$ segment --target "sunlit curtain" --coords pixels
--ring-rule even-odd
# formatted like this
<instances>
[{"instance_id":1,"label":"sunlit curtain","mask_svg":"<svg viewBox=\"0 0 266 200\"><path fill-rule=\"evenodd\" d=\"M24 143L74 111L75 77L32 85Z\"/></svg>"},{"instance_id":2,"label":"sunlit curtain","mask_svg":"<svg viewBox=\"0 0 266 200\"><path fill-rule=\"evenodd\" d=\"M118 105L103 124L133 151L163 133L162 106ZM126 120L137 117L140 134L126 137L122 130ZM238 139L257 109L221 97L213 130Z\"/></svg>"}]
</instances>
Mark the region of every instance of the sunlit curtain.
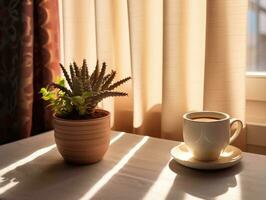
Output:
<instances>
[{"instance_id":1,"label":"sunlit curtain","mask_svg":"<svg viewBox=\"0 0 266 200\"><path fill-rule=\"evenodd\" d=\"M60 56L59 45L59 13L57 0L9 0L7 1L0 1L0 144L9 142L23 138L52 129L51 113L45 108L46 106L40 98L39 89L51 82L55 77L59 75L59 71L58 64Z\"/></svg>"},{"instance_id":2,"label":"sunlit curtain","mask_svg":"<svg viewBox=\"0 0 266 200\"><path fill-rule=\"evenodd\" d=\"M109 66L117 70L120 77L130 75L134 78L131 83L126 85L121 88L129 92L129 97L112 99L105 101L102 106L113 113L113 129L141 134L178 140L182 140L182 116L185 112L193 110L214 110L226 112L236 118L245 119L245 76L246 54L246 25L247 1L239 0L128 0L81 0L77 1L69 0L63 0L62 9L64 36L64 63L68 64L75 59L79 63L86 57L90 66L94 66L97 58L101 61L106 61ZM244 145L245 139L244 133L237 143Z\"/></svg>"}]
</instances>

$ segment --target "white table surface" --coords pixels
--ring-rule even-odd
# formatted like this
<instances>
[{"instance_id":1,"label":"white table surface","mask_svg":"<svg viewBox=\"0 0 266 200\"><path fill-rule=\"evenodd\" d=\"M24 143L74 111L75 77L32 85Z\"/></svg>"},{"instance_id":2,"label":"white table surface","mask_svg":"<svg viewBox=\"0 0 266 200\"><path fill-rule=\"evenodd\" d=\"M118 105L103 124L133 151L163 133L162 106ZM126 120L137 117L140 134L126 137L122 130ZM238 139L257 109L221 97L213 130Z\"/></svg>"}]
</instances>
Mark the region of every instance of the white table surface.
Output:
<instances>
[{"instance_id":1,"label":"white table surface","mask_svg":"<svg viewBox=\"0 0 266 200\"><path fill-rule=\"evenodd\" d=\"M224 199L228 200L241 199L254 200L259 199L266 200L266 156L259 155L248 153L243 153L243 160L237 165L228 169L216 171L203 171L195 170L183 167L171 160L169 150L179 143L174 141L152 138L117 132L112 132L112 142L103 160L93 165L79 166L75 166L64 163L54 144L53 131L46 133L13 143L0 146L0 199L16 199L20 200L29 199L40 200L44 199L47 200L104 199L120 199L124 200L139 199L149 199L153 200L162 199Z\"/></svg>"}]
</instances>

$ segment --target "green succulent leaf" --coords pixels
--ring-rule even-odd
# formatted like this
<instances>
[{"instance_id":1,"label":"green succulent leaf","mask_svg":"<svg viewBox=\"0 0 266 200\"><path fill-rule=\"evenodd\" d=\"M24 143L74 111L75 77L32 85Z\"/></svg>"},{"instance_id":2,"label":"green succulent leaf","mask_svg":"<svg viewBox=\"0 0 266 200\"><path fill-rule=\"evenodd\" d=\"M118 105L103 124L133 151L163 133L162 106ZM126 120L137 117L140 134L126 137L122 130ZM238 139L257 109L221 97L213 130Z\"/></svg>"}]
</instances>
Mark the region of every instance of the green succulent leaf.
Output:
<instances>
[{"instance_id":1,"label":"green succulent leaf","mask_svg":"<svg viewBox=\"0 0 266 200\"><path fill-rule=\"evenodd\" d=\"M44 96L45 96L49 93L47 89L47 88L41 88L40 93Z\"/></svg>"},{"instance_id":2,"label":"green succulent leaf","mask_svg":"<svg viewBox=\"0 0 266 200\"><path fill-rule=\"evenodd\" d=\"M65 87L65 79L62 77L58 77L56 81L54 82L57 84L63 87Z\"/></svg>"},{"instance_id":3,"label":"green succulent leaf","mask_svg":"<svg viewBox=\"0 0 266 200\"><path fill-rule=\"evenodd\" d=\"M53 92L47 90L47 88L41 88L40 92L42 95L42 99L46 101L54 101L52 100L56 99L56 94Z\"/></svg>"},{"instance_id":4,"label":"green succulent leaf","mask_svg":"<svg viewBox=\"0 0 266 200\"><path fill-rule=\"evenodd\" d=\"M73 104L78 106L79 105L83 105L85 102L85 98L82 96L73 96L71 99L73 103Z\"/></svg>"},{"instance_id":5,"label":"green succulent leaf","mask_svg":"<svg viewBox=\"0 0 266 200\"><path fill-rule=\"evenodd\" d=\"M83 93L82 96L84 99L85 99L92 96L92 92L87 91Z\"/></svg>"}]
</instances>

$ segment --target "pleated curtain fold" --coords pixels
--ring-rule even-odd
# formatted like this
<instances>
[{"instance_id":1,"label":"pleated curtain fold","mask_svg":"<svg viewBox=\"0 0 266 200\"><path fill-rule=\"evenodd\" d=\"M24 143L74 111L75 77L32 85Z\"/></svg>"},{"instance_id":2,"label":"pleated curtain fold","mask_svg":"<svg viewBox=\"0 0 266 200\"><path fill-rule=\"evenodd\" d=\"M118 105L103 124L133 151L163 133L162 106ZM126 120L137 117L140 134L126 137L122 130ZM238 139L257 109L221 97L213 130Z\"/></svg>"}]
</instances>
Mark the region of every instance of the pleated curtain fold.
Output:
<instances>
[{"instance_id":1,"label":"pleated curtain fold","mask_svg":"<svg viewBox=\"0 0 266 200\"><path fill-rule=\"evenodd\" d=\"M140 134L177 140L182 140L182 116L185 112L201 110L213 110L225 112L244 121L245 117L245 79L247 24L247 1L239 0L114 0L81 0L77 1L66 0L62 2L62 15L64 46L64 63L67 65L74 60L81 63L82 59L87 58L89 66L94 67L97 57L101 63L105 61L110 68L117 70L119 78L130 75L134 79L120 89L129 92L129 97L105 100L101 106L112 112L112 125L114 129ZM244 134L237 140L238 146L245 146L245 136Z\"/></svg>"}]
</instances>

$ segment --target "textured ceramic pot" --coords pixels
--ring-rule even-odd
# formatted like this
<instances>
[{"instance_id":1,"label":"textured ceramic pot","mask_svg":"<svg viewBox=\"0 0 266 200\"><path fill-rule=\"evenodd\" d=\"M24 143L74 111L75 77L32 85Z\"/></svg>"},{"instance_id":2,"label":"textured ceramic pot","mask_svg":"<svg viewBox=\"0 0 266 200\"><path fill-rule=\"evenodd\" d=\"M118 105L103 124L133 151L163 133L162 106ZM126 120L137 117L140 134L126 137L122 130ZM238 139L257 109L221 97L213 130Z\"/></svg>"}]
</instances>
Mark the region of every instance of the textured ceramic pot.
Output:
<instances>
[{"instance_id":1,"label":"textured ceramic pot","mask_svg":"<svg viewBox=\"0 0 266 200\"><path fill-rule=\"evenodd\" d=\"M54 124L55 142L60 153L65 161L77 164L89 164L94 163L101 160L106 152L109 146L110 138L110 113L107 111L101 110L107 114L102 117L93 119L79 120L68 120L59 118L54 115Z\"/></svg>"}]
</instances>

